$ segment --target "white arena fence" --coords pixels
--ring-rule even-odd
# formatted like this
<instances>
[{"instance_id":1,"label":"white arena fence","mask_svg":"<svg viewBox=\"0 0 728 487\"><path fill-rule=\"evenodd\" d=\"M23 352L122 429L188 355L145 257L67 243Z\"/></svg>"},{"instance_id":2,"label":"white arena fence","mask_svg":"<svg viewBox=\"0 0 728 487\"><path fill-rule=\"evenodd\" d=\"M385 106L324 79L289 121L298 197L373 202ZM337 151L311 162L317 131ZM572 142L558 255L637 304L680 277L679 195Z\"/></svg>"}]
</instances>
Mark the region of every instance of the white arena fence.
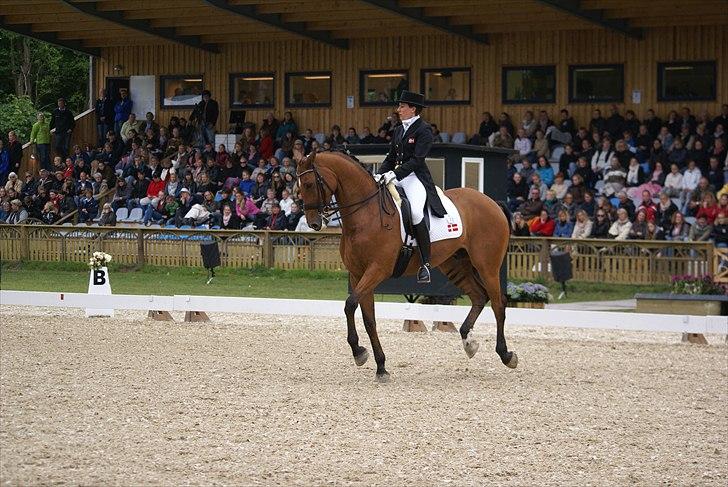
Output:
<instances>
[{"instance_id":1,"label":"white arena fence","mask_svg":"<svg viewBox=\"0 0 728 487\"><path fill-rule=\"evenodd\" d=\"M174 295L170 296L128 295L95 295L91 297L85 293L7 291L0 292L0 305L18 305L85 309L90 307L120 310L155 310L173 312L184 312L188 311L322 317L332 317L344 319L344 302L335 300L319 300L225 297ZM707 316L539 309L507 308L507 324L537 327L587 328L632 331L716 334L728 335L728 316ZM432 305L405 303L376 302L376 319L401 319L462 322L469 311L470 306ZM486 308L476 322L482 324L496 324L491 308Z\"/></svg>"}]
</instances>

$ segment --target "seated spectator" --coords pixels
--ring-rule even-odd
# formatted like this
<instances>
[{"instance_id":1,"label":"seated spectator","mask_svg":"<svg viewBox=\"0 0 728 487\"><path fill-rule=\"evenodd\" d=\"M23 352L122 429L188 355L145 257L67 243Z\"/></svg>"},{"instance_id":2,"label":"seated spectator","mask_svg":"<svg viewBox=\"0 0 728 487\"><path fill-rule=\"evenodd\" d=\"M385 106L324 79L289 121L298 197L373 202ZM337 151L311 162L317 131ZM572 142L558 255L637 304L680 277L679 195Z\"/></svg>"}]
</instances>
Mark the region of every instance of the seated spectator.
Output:
<instances>
[{"instance_id":1,"label":"seated spectator","mask_svg":"<svg viewBox=\"0 0 728 487\"><path fill-rule=\"evenodd\" d=\"M628 213L630 220L633 220L635 216L636 210L635 206L631 199L630 199L625 191L620 191L617 195L619 202L618 208L624 208Z\"/></svg>"},{"instance_id":2,"label":"seated spectator","mask_svg":"<svg viewBox=\"0 0 728 487\"><path fill-rule=\"evenodd\" d=\"M676 211L672 216L670 223L667 228L664 228L663 232L665 236L666 240L677 241L688 241L689 234L691 226L689 223L685 222L683 214L678 211Z\"/></svg>"},{"instance_id":3,"label":"seated spectator","mask_svg":"<svg viewBox=\"0 0 728 487\"><path fill-rule=\"evenodd\" d=\"M261 128L259 132L258 149L260 156L263 160L267 160L271 158L274 154L274 145L273 138L270 133L266 128Z\"/></svg>"},{"instance_id":4,"label":"seated spectator","mask_svg":"<svg viewBox=\"0 0 728 487\"><path fill-rule=\"evenodd\" d=\"M24 182L20 180L15 172L10 172L8 175L8 179L4 186L6 191L12 189L17 193L21 193L24 186Z\"/></svg>"},{"instance_id":5,"label":"seated spectator","mask_svg":"<svg viewBox=\"0 0 728 487\"><path fill-rule=\"evenodd\" d=\"M361 140L358 135L355 128L353 127L349 127L345 141L349 144L357 144L361 143Z\"/></svg>"},{"instance_id":6,"label":"seated spectator","mask_svg":"<svg viewBox=\"0 0 728 487\"><path fill-rule=\"evenodd\" d=\"M625 169L629 166L629 160L634 157L634 153L630 149L625 140L621 139L616 142L615 146L615 150L612 156L617 158L622 168Z\"/></svg>"},{"instance_id":7,"label":"seated spectator","mask_svg":"<svg viewBox=\"0 0 728 487\"><path fill-rule=\"evenodd\" d=\"M529 195L529 199L524 202L518 207L518 211L527 222L539 216L543 208L543 202L540 197L540 190L537 188L531 188Z\"/></svg>"},{"instance_id":8,"label":"seated spectator","mask_svg":"<svg viewBox=\"0 0 728 487\"><path fill-rule=\"evenodd\" d=\"M576 214L576 218L573 229L572 233L571 238L576 239L585 239L590 237L591 235L593 223L587 214L584 210L578 210Z\"/></svg>"},{"instance_id":9,"label":"seated spectator","mask_svg":"<svg viewBox=\"0 0 728 487\"><path fill-rule=\"evenodd\" d=\"M513 236L526 236L526 237L531 235L529 227L527 221L525 220L520 212L515 212L513 215Z\"/></svg>"},{"instance_id":10,"label":"seated spectator","mask_svg":"<svg viewBox=\"0 0 728 487\"><path fill-rule=\"evenodd\" d=\"M630 159L626 174L625 187L630 188L637 187L645 183L645 176L644 171L637 158L634 157Z\"/></svg>"},{"instance_id":11,"label":"seated spectator","mask_svg":"<svg viewBox=\"0 0 728 487\"><path fill-rule=\"evenodd\" d=\"M536 131L535 138L533 145L533 150L535 153L536 157L548 159L550 156L550 150L548 140L546 139L544 131L540 129Z\"/></svg>"},{"instance_id":12,"label":"seated spectator","mask_svg":"<svg viewBox=\"0 0 728 487\"><path fill-rule=\"evenodd\" d=\"M283 212L287 216L290 214L292 205L294 201L290 194L290 193L287 189L283 189L279 203Z\"/></svg>"},{"instance_id":13,"label":"seated spectator","mask_svg":"<svg viewBox=\"0 0 728 487\"><path fill-rule=\"evenodd\" d=\"M623 209L619 209L617 212L617 219L611 226L609 230L609 236L616 240L625 240L628 238L630 230L631 230L632 224L629 220L627 212Z\"/></svg>"},{"instance_id":14,"label":"seated spectator","mask_svg":"<svg viewBox=\"0 0 728 487\"><path fill-rule=\"evenodd\" d=\"M541 178L538 172L532 173L530 181L531 181L530 188L538 188L540 192L542 199L545 199L548 190L548 186L542 182Z\"/></svg>"},{"instance_id":15,"label":"seated spectator","mask_svg":"<svg viewBox=\"0 0 728 487\"><path fill-rule=\"evenodd\" d=\"M126 143L132 139L135 135L143 132L142 126L145 124L141 121L137 120L135 113L130 113L127 120L121 127L120 135L123 142Z\"/></svg>"},{"instance_id":16,"label":"seated spectator","mask_svg":"<svg viewBox=\"0 0 728 487\"><path fill-rule=\"evenodd\" d=\"M667 126L663 126L660 131L659 136L658 134L657 139L660 143L660 148L666 152L670 150L672 146L673 142L673 136L670 132Z\"/></svg>"},{"instance_id":17,"label":"seated spectator","mask_svg":"<svg viewBox=\"0 0 728 487\"><path fill-rule=\"evenodd\" d=\"M558 212L558 218L556 222L553 234L554 237L565 238L571 238L574 230L574 223L571 222L568 213L563 209Z\"/></svg>"},{"instance_id":18,"label":"seated spectator","mask_svg":"<svg viewBox=\"0 0 728 487\"><path fill-rule=\"evenodd\" d=\"M591 169L598 178L601 179L605 171L610 165L610 161L614 153L611 143L610 138L605 138L602 142L599 150L596 151L592 157L591 162Z\"/></svg>"},{"instance_id":19,"label":"seated spectator","mask_svg":"<svg viewBox=\"0 0 728 487\"><path fill-rule=\"evenodd\" d=\"M286 111L283 119L280 123L275 132L275 136L276 140L281 140L285 138L286 134L290 134L295 138L298 134L298 130L297 125L293 119L292 112Z\"/></svg>"},{"instance_id":20,"label":"seated spectator","mask_svg":"<svg viewBox=\"0 0 728 487\"><path fill-rule=\"evenodd\" d=\"M331 144L332 149L343 145L346 139L342 135L340 127L337 125L332 125L330 134L325 140Z\"/></svg>"},{"instance_id":21,"label":"seated spectator","mask_svg":"<svg viewBox=\"0 0 728 487\"><path fill-rule=\"evenodd\" d=\"M287 230L292 231L296 230L301 219L303 215L303 211L302 211L297 203L293 202L291 205L290 213L287 216Z\"/></svg>"},{"instance_id":22,"label":"seated spectator","mask_svg":"<svg viewBox=\"0 0 728 487\"><path fill-rule=\"evenodd\" d=\"M541 210L539 217L533 219L530 224L529 227L532 236L549 237L553 235L555 227L555 222L548 214L547 210Z\"/></svg>"},{"instance_id":23,"label":"seated spectator","mask_svg":"<svg viewBox=\"0 0 728 487\"><path fill-rule=\"evenodd\" d=\"M5 218L5 223L10 224L19 224L27 220L29 216L27 210L23 206L22 202L18 199L13 199L10 203L10 212L6 219Z\"/></svg>"},{"instance_id":24,"label":"seated spectator","mask_svg":"<svg viewBox=\"0 0 728 487\"><path fill-rule=\"evenodd\" d=\"M571 186L567 189L567 194L571 194L572 197L575 204L580 205L584 200L584 195L588 189L584 185L581 175L577 171L572 177L572 182Z\"/></svg>"},{"instance_id":25,"label":"seated spectator","mask_svg":"<svg viewBox=\"0 0 728 487\"><path fill-rule=\"evenodd\" d=\"M552 219L555 219L562 205L560 201L556 198L556 194L551 190L547 190L545 194L543 199L544 205L543 207L547 212Z\"/></svg>"},{"instance_id":26,"label":"seated spectator","mask_svg":"<svg viewBox=\"0 0 728 487\"><path fill-rule=\"evenodd\" d=\"M284 157L282 161L282 165L279 169L279 172L282 178L283 178L285 174L289 173L294 175L295 178L296 173L296 169L293 165L290 157Z\"/></svg>"},{"instance_id":27,"label":"seated spectator","mask_svg":"<svg viewBox=\"0 0 728 487\"><path fill-rule=\"evenodd\" d=\"M575 170L571 177L573 182L573 176L578 175L580 176L582 181L586 188L590 189L594 189L597 179L596 175L591 168L586 158L580 156L577 160L577 165Z\"/></svg>"},{"instance_id":28,"label":"seated spectator","mask_svg":"<svg viewBox=\"0 0 728 487\"><path fill-rule=\"evenodd\" d=\"M691 197L693 192L697 187L701 177L701 171L697 168L695 160L690 159L687 164L687 168L684 173L682 179L682 184L680 194L681 206L684 206Z\"/></svg>"},{"instance_id":29,"label":"seated spectator","mask_svg":"<svg viewBox=\"0 0 728 487\"><path fill-rule=\"evenodd\" d=\"M251 197L237 190L234 195L235 200L234 209L236 214L241 221L242 226L254 222L260 210Z\"/></svg>"},{"instance_id":30,"label":"seated spectator","mask_svg":"<svg viewBox=\"0 0 728 487\"><path fill-rule=\"evenodd\" d=\"M656 212L655 219L657 226L661 228L665 234L671 225L672 217L678 210L677 206L672 201L668 194L664 191L659 194L659 201L656 207Z\"/></svg>"},{"instance_id":31,"label":"seated spectator","mask_svg":"<svg viewBox=\"0 0 728 487\"><path fill-rule=\"evenodd\" d=\"M680 172L678 164L672 163L670 167L670 172L665 179L665 183L663 188L663 192L667 193L669 197L679 197L682 191L683 183L683 176Z\"/></svg>"},{"instance_id":32,"label":"seated spectator","mask_svg":"<svg viewBox=\"0 0 728 487\"><path fill-rule=\"evenodd\" d=\"M702 215L696 219L696 223L690 227L688 235L688 241L707 241L710 239L713 228L708 222L706 215Z\"/></svg>"},{"instance_id":33,"label":"seated spectator","mask_svg":"<svg viewBox=\"0 0 728 487\"><path fill-rule=\"evenodd\" d=\"M584 200L581 204L577 205L578 209L584 210L590 218L593 218L596 208L596 204L593 192L587 190L584 194Z\"/></svg>"},{"instance_id":34,"label":"seated spectator","mask_svg":"<svg viewBox=\"0 0 728 487\"><path fill-rule=\"evenodd\" d=\"M78 219L79 223L91 222L98 214L98 202L93 196L93 189L86 189L84 196L80 197L78 205Z\"/></svg>"},{"instance_id":35,"label":"seated spectator","mask_svg":"<svg viewBox=\"0 0 728 487\"><path fill-rule=\"evenodd\" d=\"M41 219L44 224L51 225L55 224L59 217L58 216L57 210L54 204L50 201L45 203L42 212Z\"/></svg>"},{"instance_id":36,"label":"seated spectator","mask_svg":"<svg viewBox=\"0 0 728 487\"><path fill-rule=\"evenodd\" d=\"M578 158L573 148L572 144L566 144L564 147L564 151L561 155L559 159L559 172L565 175L572 175L576 169L577 165L576 163Z\"/></svg>"},{"instance_id":37,"label":"seated spectator","mask_svg":"<svg viewBox=\"0 0 728 487\"><path fill-rule=\"evenodd\" d=\"M637 208L637 211L643 210L646 212L647 220L650 221L654 221L656 216L657 210L652 198L652 194L647 190L642 192L642 198L640 204Z\"/></svg>"},{"instance_id":38,"label":"seated spectator","mask_svg":"<svg viewBox=\"0 0 728 487\"><path fill-rule=\"evenodd\" d=\"M660 228L652 221L648 221L647 226L647 232L645 236L645 240L664 240L664 234Z\"/></svg>"},{"instance_id":39,"label":"seated spectator","mask_svg":"<svg viewBox=\"0 0 728 487\"><path fill-rule=\"evenodd\" d=\"M105 203L103 206L101 215L97 225L102 226L116 226L117 221L115 212L114 212L112 207L110 203Z\"/></svg>"},{"instance_id":40,"label":"seated spectator","mask_svg":"<svg viewBox=\"0 0 728 487\"><path fill-rule=\"evenodd\" d=\"M371 133L369 127L363 127L361 135L359 144L370 144L374 143L375 138L374 137Z\"/></svg>"},{"instance_id":41,"label":"seated spectator","mask_svg":"<svg viewBox=\"0 0 728 487\"><path fill-rule=\"evenodd\" d=\"M59 205L60 215L61 218L65 218L76 210L77 206L74 199L72 194L66 193L65 192L60 194L60 201Z\"/></svg>"},{"instance_id":42,"label":"seated spectator","mask_svg":"<svg viewBox=\"0 0 728 487\"><path fill-rule=\"evenodd\" d=\"M498 126L490 112L483 112L478 134L471 140L471 143L475 145L486 145L492 135L498 131ZM535 129L535 121L533 121L534 127Z\"/></svg>"},{"instance_id":43,"label":"seated spectator","mask_svg":"<svg viewBox=\"0 0 728 487\"><path fill-rule=\"evenodd\" d=\"M532 166L531 161L527 159L523 159L521 162L522 166L519 172L525 181L531 181L531 177L536 171Z\"/></svg>"},{"instance_id":44,"label":"seated spectator","mask_svg":"<svg viewBox=\"0 0 728 487\"><path fill-rule=\"evenodd\" d=\"M648 223L645 210L641 210L636 214L634 223L631 228L629 233L628 238L632 240L641 240L645 239L648 230L647 227Z\"/></svg>"},{"instance_id":45,"label":"seated spectator","mask_svg":"<svg viewBox=\"0 0 728 487\"><path fill-rule=\"evenodd\" d=\"M626 180L626 174L618 158L615 155L610 161L610 166L604 175L604 186L602 193L606 196L611 197L623 190Z\"/></svg>"},{"instance_id":46,"label":"seated spectator","mask_svg":"<svg viewBox=\"0 0 728 487\"><path fill-rule=\"evenodd\" d=\"M607 217L607 214L604 210L600 209L595 212L595 221L593 225L592 230L590 237L592 238L605 239L610 238L609 232L611 225L611 223Z\"/></svg>"},{"instance_id":47,"label":"seated spectator","mask_svg":"<svg viewBox=\"0 0 728 487\"><path fill-rule=\"evenodd\" d=\"M517 136L514 142L514 149L518 151L518 154L511 156L515 160L521 159L525 158L529 156L531 152L532 146L531 140L525 135L525 130L521 128L517 132Z\"/></svg>"},{"instance_id":48,"label":"seated spectator","mask_svg":"<svg viewBox=\"0 0 728 487\"><path fill-rule=\"evenodd\" d=\"M705 176L713 187L717 189L721 188L724 184L724 174L725 176L724 170L721 166L720 160L716 157L712 156L709 160L709 165L708 170Z\"/></svg>"},{"instance_id":49,"label":"seated spectator","mask_svg":"<svg viewBox=\"0 0 728 487\"><path fill-rule=\"evenodd\" d=\"M554 174L553 169L545 156L539 156L537 164L539 165L536 170L540 176L542 182L548 186L552 185L554 181Z\"/></svg>"},{"instance_id":50,"label":"seated spectator","mask_svg":"<svg viewBox=\"0 0 728 487\"><path fill-rule=\"evenodd\" d=\"M507 190L507 197L511 211L513 211L528 198L529 188L520 173L515 173L509 182Z\"/></svg>"},{"instance_id":51,"label":"seated spectator","mask_svg":"<svg viewBox=\"0 0 728 487\"><path fill-rule=\"evenodd\" d=\"M277 231L286 230L288 222L285 214L281 210L281 206L277 203L272 203L270 214L267 219L265 229Z\"/></svg>"},{"instance_id":52,"label":"seated spectator","mask_svg":"<svg viewBox=\"0 0 728 487\"><path fill-rule=\"evenodd\" d=\"M717 214L711 235L711 237L714 242L716 247L721 248L728 248L728 214L722 212Z\"/></svg>"},{"instance_id":53,"label":"seated spectator","mask_svg":"<svg viewBox=\"0 0 728 487\"><path fill-rule=\"evenodd\" d=\"M5 223L11 212L11 206L10 201L6 201L4 200L0 202L0 223Z\"/></svg>"},{"instance_id":54,"label":"seated spectator","mask_svg":"<svg viewBox=\"0 0 728 487\"><path fill-rule=\"evenodd\" d=\"M550 189L555 192L556 196L559 200L563 199L567 192L570 185L570 181L566 181L565 178L564 173L558 172L554 178L554 182Z\"/></svg>"},{"instance_id":55,"label":"seated spectator","mask_svg":"<svg viewBox=\"0 0 728 487\"><path fill-rule=\"evenodd\" d=\"M513 139L508 131L507 127L501 126L498 131L493 138L492 147L501 148L513 149L514 145Z\"/></svg>"},{"instance_id":56,"label":"seated spectator","mask_svg":"<svg viewBox=\"0 0 728 487\"><path fill-rule=\"evenodd\" d=\"M715 197L712 192L707 192L703 197L699 208L695 216L698 218L703 215L706 216L707 220L709 224L714 225L714 222L718 214L718 208L717 203Z\"/></svg>"},{"instance_id":57,"label":"seated spectator","mask_svg":"<svg viewBox=\"0 0 728 487\"><path fill-rule=\"evenodd\" d=\"M186 217L192 209L195 204L195 201L190 191L186 188L182 188L178 204L173 219L175 226L180 227L184 225L188 225L192 226L196 223L192 219ZM177 203L176 199L174 203Z\"/></svg>"},{"instance_id":58,"label":"seated spectator","mask_svg":"<svg viewBox=\"0 0 728 487\"><path fill-rule=\"evenodd\" d=\"M631 188L628 189L628 194L632 199L636 199L644 191L648 191L652 194L656 194L661 191L665 181L666 175L663 171L662 163L656 162L652 172L645 183L637 187Z\"/></svg>"},{"instance_id":59,"label":"seated spectator","mask_svg":"<svg viewBox=\"0 0 728 487\"><path fill-rule=\"evenodd\" d=\"M237 230L242 228L241 224L241 220L233 211L229 204L224 204L222 207L222 216L220 225L222 229Z\"/></svg>"}]
</instances>

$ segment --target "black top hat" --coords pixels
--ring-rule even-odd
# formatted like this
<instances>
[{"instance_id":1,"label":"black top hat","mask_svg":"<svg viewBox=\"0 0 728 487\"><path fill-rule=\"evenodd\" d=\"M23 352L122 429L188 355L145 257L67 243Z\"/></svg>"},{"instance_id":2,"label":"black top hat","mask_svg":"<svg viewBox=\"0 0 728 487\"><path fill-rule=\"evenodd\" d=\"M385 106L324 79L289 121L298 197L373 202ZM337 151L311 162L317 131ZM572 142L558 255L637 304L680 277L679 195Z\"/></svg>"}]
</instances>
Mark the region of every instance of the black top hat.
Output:
<instances>
[{"instance_id":1,"label":"black top hat","mask_svg":"<svg viewBox=\"0 0 728 487\"><path fill-rule=\"evenodd\" d=\"M421 108L425 108L425 99L423 94L413 92L405 90L403 90L397 103L405 103L416 106Z\"/></svg>"}]
</instances>

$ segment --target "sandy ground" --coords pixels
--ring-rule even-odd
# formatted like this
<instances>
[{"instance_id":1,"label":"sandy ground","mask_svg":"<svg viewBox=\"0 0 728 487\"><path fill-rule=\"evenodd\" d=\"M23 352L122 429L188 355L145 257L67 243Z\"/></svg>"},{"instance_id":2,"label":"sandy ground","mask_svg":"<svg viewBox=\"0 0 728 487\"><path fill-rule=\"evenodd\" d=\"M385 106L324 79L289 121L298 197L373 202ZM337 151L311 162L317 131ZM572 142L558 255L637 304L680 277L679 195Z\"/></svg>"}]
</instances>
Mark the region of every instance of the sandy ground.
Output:
<instances>
[{"instance_id":1,"label":"sandy ground","mask_svg":"<svg viewBox=\"0 0 728 487\"><path fill-rule=\"evenodd\" d=\"M379 323L392 380L389 384L375 384L373 360L357 369L346 344L344 320L212 315L213 324L167 324L145 320L139 312L128 312L114 319L85 319L81 311L0 306L0 481L8 485L86 484L144 485L213 484L244 485L658 485L726 485L728 481L728 350L722 337L710 337L711 347L680 344L679 336L620 332L512 328L507 332L510 347L520 354L518 370L504 368L494 351L494 330L478 328L481 350L471 361L466 358L457 335L442 333L403 333L398 322Z\"/></svg>"}]
</instances>

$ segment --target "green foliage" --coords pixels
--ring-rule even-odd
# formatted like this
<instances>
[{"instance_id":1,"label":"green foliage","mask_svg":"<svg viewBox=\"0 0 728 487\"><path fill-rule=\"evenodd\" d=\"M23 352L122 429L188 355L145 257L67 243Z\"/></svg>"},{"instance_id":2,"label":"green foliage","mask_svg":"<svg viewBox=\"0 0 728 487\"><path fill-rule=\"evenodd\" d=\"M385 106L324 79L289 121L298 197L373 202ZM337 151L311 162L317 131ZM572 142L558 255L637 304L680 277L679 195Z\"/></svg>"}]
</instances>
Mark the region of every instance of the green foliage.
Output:
<instances>
[{"instance_id":1,"label":"green foliage","mask_svg":"<svg viewBox=\"0 0 728 487\"><path fill-rule=\"evenodd\" d=\"M700 295L720 295L724 294L728 295L728 287L715 283L711 275L707 274L702 276L682 275L677 275L672 277L672 293L677 294Z\"/></svg>"},{"instance_id":2,"label":"green foliage","mask_svg":"<svg viewBox=\"0 0 728 487\"><path fill-rule=\"evenodd\" d=\"M11 32L0 30L0 129L3 136L11 129L19 132L21 141L27 141L37 111L49 112L53 110L59 97L65 97L68 105L75 115L83 111L88 107L88 76L89 60L88 56L32 39L26 38ZM25 79L22 73L27 73L28 83L18 83L18 79ZM26 47L29 56L24 56Z\"/></svg>"},{"instance_id":3,"label":"green foliage","mask_svg":"<svg viewBox=\"0 0 728 487\"><path fill-rule=\"evenodd\" d=\"M36 118L37 111L29 97L10 94L0 101L0 134L6 135L9 130L15 130L19 139L23 142L28 141L30 134L32 125Z\"/></svg>"}]
</instances>

